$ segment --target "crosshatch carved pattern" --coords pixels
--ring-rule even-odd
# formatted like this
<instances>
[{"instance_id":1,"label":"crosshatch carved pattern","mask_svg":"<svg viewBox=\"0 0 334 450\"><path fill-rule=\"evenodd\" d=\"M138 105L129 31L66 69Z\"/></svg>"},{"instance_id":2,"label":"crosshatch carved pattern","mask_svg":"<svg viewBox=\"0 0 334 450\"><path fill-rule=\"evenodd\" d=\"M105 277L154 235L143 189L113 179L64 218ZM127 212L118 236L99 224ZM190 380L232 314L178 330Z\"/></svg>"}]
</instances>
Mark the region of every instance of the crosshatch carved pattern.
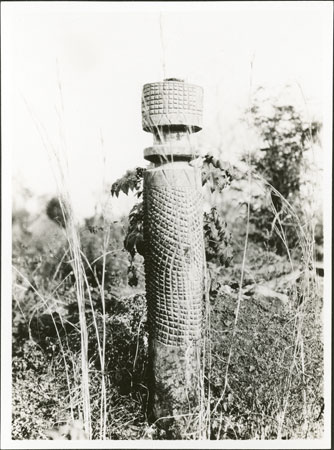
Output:
<instances>
[{"instance_id":1,"label":"crosshatch carved pattern","mask_svg":"<svg viewBox=\"0 0 334 450\"><path fill-rule=\"evenodd\" d=\"M202 124L203 94L202 88L198 86L176 81L165 81L163 82L152 83L144 85L142 96L142 106L143 128L149 131L149 128L153 126L180 125L191 126L201 128Z\"/></svg>"},{"instance_id":2,"label":"crosshatch carved pattern","mask_svg":"<svg viewBox=\"0 0 334 450\"><path fill-rule=\"evenodd\" d=\"M144 189L145 217L144 229L146 249L145 262L147 300L150 331L158 342L168 345L179 346L186 345L199 339L202 316L201 312L203 280L203 234L201 202L201 194L196 189L189 187L151 187Z\"/></svg>"}]
</instances>

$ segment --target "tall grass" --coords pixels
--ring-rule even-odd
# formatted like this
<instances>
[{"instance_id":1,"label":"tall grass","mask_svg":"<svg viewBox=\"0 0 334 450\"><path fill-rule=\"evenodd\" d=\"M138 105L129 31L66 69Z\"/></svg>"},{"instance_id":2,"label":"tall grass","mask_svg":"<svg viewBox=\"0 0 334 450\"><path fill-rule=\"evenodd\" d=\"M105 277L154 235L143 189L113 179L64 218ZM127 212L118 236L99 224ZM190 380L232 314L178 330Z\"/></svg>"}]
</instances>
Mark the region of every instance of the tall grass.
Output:
<instances>
[{"instance_id":1,"label":"tall grass","mask_svg":"<svg viewBox=\"0 0 334 450\"><path fill-rule=\"evenodd\" d=\"M108 206L108 197L104 201L102 206L103 226L103 246L101 250L102 268L102 277L100 281L97 276L83 251L80 236L80 224L73 207L73 202L69 188L68 146L65 134L65 110L63 98L63 89L62 84L58 75L58 85L60 104L60 108L56 109L59 123L59 139L56 145L52 141L46 128L33 112L26 100L26 105L35 125L44 147L49 157L50 164L58 189L58 197L64 221L64 234L68 243L68 247L53 276L54 281L64 259L69 256L68 262L72 265L72 273L67 276L73 275L79 316L79 329L81 346L80 353L80 378L79 385L81 394L75 402L77 413L74 412L73 390L69 378L76 379L78 361L72 359L72 372L70 376L70 368L67 363L62 341L59 335L57 326L52 316L57 333L59 345L63 355L71 407L71 419L73 423L76 418L82 421L84 431L88 439L92 439L93 435L97 437L97 431L93 430L91 387L92 383L88 350L89 335L92 331L95 335L100 363L100 377L101 381L100 398L100 422L99 439L106 439L107 433L107 403L105 366L106 348L106 320L105 297L105 280L106 264L110 239L110 223L106 213ZM101 337L97 321L98 316L94 309L88 275L92 275L97 283L99 289L102 312L102 335ZM91 310L93 321L93 328L87 322L87 302ZM50 296L50 301L64 282L65 278L53 291ZM102 135L101 142L102 155L105 169L105 156ZM42 300L45 305L48 304L34 287L35 292ZM103 174L103 187L106 188L105 174Z\"/></svg>"},{"instance_id":2,"label":"tall grass","mask_svg":"<svg viewBox=\"0 0 334 450\"><path fill-rule=\"evenodd\" d=\"M229 384L229 369L234 356L234 341L236 336L241 303L243 299L243 280L247 258L247 248L249 236L251 193L251 186L253 182L261 189L264 196L270 198L269 209L273 214L272 231L279 237L283 244L291 267L291 272L295 269L296 259L291 255L296 249L289 248L288 240L284 230L284 224L271 199L273 194L280 199L283 206L281 212L288 213L292 217L290 225L294 228L298 237L297 249L301 257L297 263L301 273L299 291L294 285L289 307L293 328L292 333L293 347L289 370L285 378L284 397L274 399L281 406L273 420L273 424L262 432L256 431L254 438L260 434L261 438L265 438L270 435L276 435L277 439L286 438L288 428L291 436L296 436L304 438L312 437L312 426L315 422L310 410L307 386L307 366L310 362L308 357L305 353L305 326L310 324L310 311L315 309L316 294L321 296L315 268L315 220L314 212L316 208L314 196L309 199L310 209L302 208L298 211L264 178L257 173L254 173L250 165L250 153L248 148L248 160L242 176L248 180L249 193L246 204L245 234L237 302L236 302L234 323L229 350L225 366L224 382L219 398L214 400L213 406L209 407L205 416L207 427L206 437L210 439L210 422L218 421L219 425L216 435L216 439L220 439L222 429L229 421L228 413L224 414L222 404L226 396L226 391ZM303 424L300 430L291 429L291 421L287 422L286 417L290 402L295 377L301 379L303 410ZM204 380L207 385L206 393L208 406L211 402L210 393L210 376L212 365L217 359L217 355L212 354L211 343L215 337L210 331L210 303L206 301L208 307L203 354L203 371L207 374ZM250 74L249 109L251 105L252 88L252 60ZM310 135L310 145L313 152L313 141ZM318 429L318 436L322 435L322 430ZM252 125L246 120L249 130ZM305 166L300 170L308 170ZM234 169L239 172L239 167Z\"/></svg>"},{"instance_id":3,"label":"tall grass","mask_svg":"<svg viewBox=\"0 0 334 450\"><path fill-rule=\"evenodd\" d=\"M300 282L301 287L298 292L295 285L290 302L290 312L293 323L293 349L288 372L285 381L285 396L276 401L281 404L281 410L277 414L277 438L280 439L286 435L284 431L287 411L290 403L293 382L296 377L301 379L302 390L304 423L301 432L304 439L312 435L309 434L310 424L315 420L311 417L308 405L306 366L309 362L305 354L305 326L310 324L309 320L310 309L315 308L315 294L321 295L316 275L315 264L314 232L315 226L315 218L313 214L315 208L314 201L310 211L302 208L298 212L271 184L257 173L252 173L253 182L259 186L266 197L270 199L268 206L272 213L273 220L272 225L272 233L276 233L283 243L286 250L286 255L290 263L291 271L295 270L297 265L301 273ZM291 216L290 226L294 227L298 237L297 248L290 249L284 230L284 224L281 218L282 212ZM276 209L271 199L273 194L281 199L282 205L281 215ZM225 393L228 368L231 358L231 350L228 359L224 388L219 404ZM292 251L297 250L301 256L298 262L292 255ZM246 215L248 227L249 221L249 202ZM236 312L236 319L239 311L240 300L239 296ZM243 274L245 258L244 252L241 274ZM253 170L249 165L247 169L248 176ZM245 249L248 235L246 228ZM292 435L297 431L289 429ZM218 402L213 410L217 410ZM243 284L241 279L240 289Z\"/></svg>"},{"instance_id":4,"label":"tall grass","mask_svg":"<svg viewBox=\"0 0 334 450\"><path fill-rule=\"evenodd\" d=\"M292 349L288 368L281 391L285 395L273 399L277 405L275 415L272 416L273 424L262 431L254 429L254 438L260 433L261 439L274 435L279 439L286 438L287 434L304 438L313 437L314 419L310 406L310 395L308 368L310 361L310 356L305 354L305 327L310 325L312 319L310 315L317 308L316 301L316 296L321 295L316 277L314 239L315 217L307 210L297 211L280 193L262 177L253 171L250 166L246 166L243 176L248 179L248 187L252 182L261 188L264 196L270 199L268 206L271 210L273 219L272 230L282 241L286 250L286 256L290 264L290 271L293 272L297 267L300 272L299 289L294 285L290 298L289 307L290 320L293 324L291 332ZM230 366L236 356L234 345L236 334L241 332L238 321L240 314L240 306L243 300L243 280L247 258L247 247L249 236L250 212L251 196L249 195L247 200L245 217L246 229L240 272L240 279L235 310L234 324L231 333L230 345L225 367L225 372L222 376L223 384L219 398L211 399L210 388L210 376L211 370L219 355L212 354L211 345L215 338L215 330L211 333L209 294L206 301L207 308L203 360L203 370L206 374L204 381L207 387L205 394L208 405L213 401L213 403L205 415L207 430L206 436L210 438L210 422L219 422L219 428L215 433L216 439L220 439L222 429L231 420L228 413L224 413L222 405L226 397L226 392L229 385L229 372ZM271 201L271 193L281 199L284 213L289 213L291 226L293 226L298 236L297 250L301 256L298 261L291 253L297 249L290 249L284 230L284 224L280 215ZM291 398L292 392L295 387L296 379L300 380L302 400L302 415L303 425L294 429L291 423L291 417L287 417L288 408L297 400ZM320 423L317 432L321 436ZM300 420L300 416L295 418L296 421ZM277 367L278 373L281 368Z\"/></svg>"}]
</instances>

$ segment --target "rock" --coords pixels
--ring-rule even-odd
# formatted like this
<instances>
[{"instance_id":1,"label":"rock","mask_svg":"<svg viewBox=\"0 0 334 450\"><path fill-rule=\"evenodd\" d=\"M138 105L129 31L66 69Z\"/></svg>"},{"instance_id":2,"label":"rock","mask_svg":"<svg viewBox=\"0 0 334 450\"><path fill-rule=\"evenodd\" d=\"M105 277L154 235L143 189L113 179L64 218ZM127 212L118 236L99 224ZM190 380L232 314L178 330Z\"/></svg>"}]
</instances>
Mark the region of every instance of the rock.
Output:
<instances>
[{"instance_id":1,"label":"rock","mask_svg":"<svg viewBox=\"0 0 334 450\"><path fill-rule=\"evenodd\" d=\"M222 285L220 289L220 293L224 293L228 295L232 295L233 294L233 290L229 285L225 284L223 285Z\"/></svg>"},{"instance_id":2,"label":"rock","mask_svg":"<svg viewBox=\"0 0 334 450\"><path fill-rule=\"evenodd\" d=\"M254 301L267 311L271 310L277 312L285 308L289 305L289 298L287 295L279 293L271 289L267 286L263 285L254 285L248 288L246 293L250 295L251 293L253 301Z\"/></svg>"},{"instance_id":3,"label":"rock","mask_svg":"<svg viewBox=\"0 0 334 450\"><path fill-rule=\"evenodd\" d=\"M75 420L64 425L58 428L54 428L49 430L46 430L45 433L49 438L51 440L88 440L89 438L87 433L85 432L84 427L82 422L78 420Z\"/></svg>"},{"instance_id":4,"label":"rock","mask_svg":"<svg viewBox=\"0 0 334 450\"><path fill-rule=\"evenodd\" d=\"M280 277L276 278L273 279L266 283L266 286L274 290L283 290L289 288L293 285L297 283L301 275L301 271L299 270L294 270L294 271Z\"/></svg>"}]
</instances>

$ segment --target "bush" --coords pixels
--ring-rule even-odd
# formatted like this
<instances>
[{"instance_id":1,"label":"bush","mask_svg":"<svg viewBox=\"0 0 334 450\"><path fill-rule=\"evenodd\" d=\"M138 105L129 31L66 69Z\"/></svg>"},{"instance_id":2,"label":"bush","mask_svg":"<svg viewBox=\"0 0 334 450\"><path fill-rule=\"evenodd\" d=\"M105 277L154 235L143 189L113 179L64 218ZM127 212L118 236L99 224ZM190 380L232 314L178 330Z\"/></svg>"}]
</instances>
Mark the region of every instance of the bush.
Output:
<instances>
[{"instance_id":1,"label":"bush","mask_svg":"<svg viewBox=\"0 0 334 450\"><path fill-rule=\"evenodd\" d=\"M254 104L247 113L250 122L256 131L263 144L254 154L243 156L243 160L251 164L255 173L260 174L273 189L268 189L268 197L261 205L251 206L251 221L256 227L256 232L251 236L259 242L264 240L269 247L274 249L280 254L286 253L286 245L290 248L295 248L299 243L298 226L295 219L291 214L291 210L286 205L285 201L289 202L301 220L304 215L301 207L302 201L300 193L302 182L302 172L309 169L303 154L309 150L317 139L321 128L321 123L314 121L310 123L305 121L293 105L281 105L270 99L266 104L262 104L255 94ZM269 107L269 112L265 111L265 107ZM286 244L283 243L285 236ZM261 92L260 88L257 93Z\"/></svg>"},{"instance_id":2,"label":"bush","mask_svg":"<svg viewBox=\"0 0 334 450\"><path fill-rule=\"evenodd\" d=\"M46 439L45 430L53 426L55 422L61 413L61 409L64 408L65 400L62 387L51 366L50 361L42 350L32 340L27 340L19 347L15 342L13 347L12 368L12 409L12 439Z\"/></svg>"}]
</instances>

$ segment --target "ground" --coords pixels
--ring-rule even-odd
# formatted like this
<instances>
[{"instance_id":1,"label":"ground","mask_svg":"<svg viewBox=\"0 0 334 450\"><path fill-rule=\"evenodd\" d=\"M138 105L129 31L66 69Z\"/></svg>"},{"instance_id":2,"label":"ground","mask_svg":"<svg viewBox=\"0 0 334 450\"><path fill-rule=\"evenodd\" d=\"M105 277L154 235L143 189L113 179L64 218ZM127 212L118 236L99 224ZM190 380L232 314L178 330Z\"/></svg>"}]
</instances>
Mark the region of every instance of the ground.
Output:
<instances>
[{"instance_id":1,"label":"ground","mask_svg":"<svg viewBox=\"0 0 334 450\"><path fill-rule=\"evenodd\" d=\"M209 262L210 284L208 295L203 298L203 325L205 340L204 394L209 413L205 415L206 436L211 439L270 439L321 438L323 431L323 402L322 279L310 268L308 273L298 259L291 261L253 242L248 244L246 265L242 265L243 248L237 253L228 267ZM13 346L12 373L13 395L12 439L45 439L86 437L82 426L81 356L80 313L72 274L67 262L61 259L66 250L66 241L58 240L58 247L51 252L47 241L31 247L29 243L32 235L23 230L14 235ZM147 348L146 309L141 256L133 263L138 277L138 286L128 287L127 282L128 256L122 251L107 263L108 276L104 286L104 306L101 300L101 286L94 284L94 275L89 279L90 295L86 295L86 313L88 344L89 401L92 438L123 439L165 439L171 437L147 420ZM93 258L99 237L98 229L88 232L86 226L83 243ZM116 224L110 248L119 249L123 236ZM105 350L103 368L101 364L97 334L101 347L104 334ZM240 286L241 271L244 280Z\"/></svg>"}]
</instances>

